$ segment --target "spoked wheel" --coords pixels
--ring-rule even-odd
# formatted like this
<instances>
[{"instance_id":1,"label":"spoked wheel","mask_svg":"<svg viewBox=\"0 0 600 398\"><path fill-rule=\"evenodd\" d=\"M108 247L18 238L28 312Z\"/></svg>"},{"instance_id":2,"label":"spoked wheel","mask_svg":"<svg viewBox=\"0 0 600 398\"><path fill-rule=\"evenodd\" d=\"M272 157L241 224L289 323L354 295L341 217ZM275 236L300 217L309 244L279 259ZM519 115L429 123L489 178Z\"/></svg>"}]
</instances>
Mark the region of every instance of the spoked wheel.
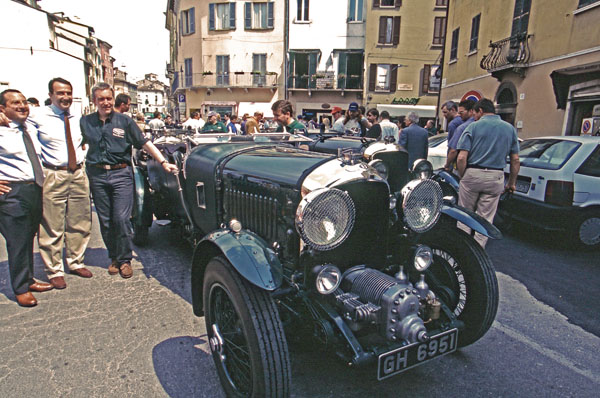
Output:
<instances>
[{"instance_id":1,"label":"spoked wheel","mask_svg":"<svg viewBox=\"0 0 600 398\"><path fill-rule=\"evenodd\" d=\"M443 227L432 230L421 237L421 242L431 247L434 255L433 263L426 272L426 281L431 289L454 313L459 319L465 323L465 329L459 333L459 346L463 347L472 344L483 336L491 326L495 318L498 305L498 285L494 269L488 255L473 238L457 228Z\"/></svg>"},{"instance_id":2,"label":"spoked wheel","mask_svg":"<svg viewBox=\"0 0 600 398\"><path fill-rule=\"evenodd\" d=\"M208 263L204 280L204 301L208 336L213 357L221 383L227 395L231 397L289 397L290 375L290 365L287 344L276 306L269 294L248 283L239 276L228 261L220 257L215 257Z\"/></svg>"}]
</instances>

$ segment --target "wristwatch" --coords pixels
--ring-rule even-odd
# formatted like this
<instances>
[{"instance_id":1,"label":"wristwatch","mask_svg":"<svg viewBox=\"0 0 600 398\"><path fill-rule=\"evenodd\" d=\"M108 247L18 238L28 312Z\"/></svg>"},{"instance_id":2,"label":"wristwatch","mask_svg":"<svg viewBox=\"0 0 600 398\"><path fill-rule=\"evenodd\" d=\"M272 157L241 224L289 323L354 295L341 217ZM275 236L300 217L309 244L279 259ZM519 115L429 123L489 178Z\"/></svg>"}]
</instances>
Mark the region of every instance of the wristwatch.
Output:
<instances>
[{"instance_id":1,"label":"wristwatch","mask_svg":"<svg viewBox=\"0 0 600 398\"><path fill-rule=\"evenodd\" d=\"M166 163L167 163L167 161L165 158L160 164L162 165Z\"/></svg>"}]
</instances>

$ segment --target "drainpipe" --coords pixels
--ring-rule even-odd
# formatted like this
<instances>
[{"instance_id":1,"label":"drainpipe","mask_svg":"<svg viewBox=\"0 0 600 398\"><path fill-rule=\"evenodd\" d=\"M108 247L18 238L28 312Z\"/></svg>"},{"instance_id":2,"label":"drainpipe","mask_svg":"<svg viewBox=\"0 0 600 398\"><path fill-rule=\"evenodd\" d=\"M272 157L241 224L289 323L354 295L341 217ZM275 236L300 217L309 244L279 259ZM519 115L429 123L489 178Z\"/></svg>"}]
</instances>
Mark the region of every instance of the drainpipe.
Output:
<instances>
[{"instance_id":1,"label":"drainpipe","mask_svg":"<svg viewBox=\"0 0 600 398\"><path fill-rule=\"evenodd\" d=\"M440 88L438 96L436 112L436 128L439 120L439 113L441 102L442 87L442 83L445 72L444 62L445 60L445 54L446 40L448 31L447 30L449 18L448 19L450 6L452 0L448 0L448 3L446 11L445 32L440 64L442 68L442 73L440 77Z\"/></svg>"},{"instance_id":2,"label":"drainpipe","mask_svg":"<svg viewBox=\"0 0 600 398\"><path fill-rule=\"evenodd\" d=\"M284 68L283 67L284 75L284 99L288 99L289 95L288 94L288 76L289 70L288 72L289 66L288 58L289 42L289 0L284 0L284 10L285 14L284 19L284 52L283 56Z\"/></svg>"}]
</instances>

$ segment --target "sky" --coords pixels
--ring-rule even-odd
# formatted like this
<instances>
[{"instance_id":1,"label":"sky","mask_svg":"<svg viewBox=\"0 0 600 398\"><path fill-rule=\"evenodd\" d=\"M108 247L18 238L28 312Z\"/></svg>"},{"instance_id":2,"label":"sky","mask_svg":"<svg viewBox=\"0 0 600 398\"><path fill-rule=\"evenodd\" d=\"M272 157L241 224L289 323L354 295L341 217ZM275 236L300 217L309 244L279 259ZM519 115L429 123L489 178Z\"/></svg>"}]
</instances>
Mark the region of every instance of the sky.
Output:
<instances>
[{"instance_id":1,"label":"sky","mask_svg":"<svg viewBox=\"0 0 600 398\"><path fill-rule=\"evenodd\" d=\"M128 73L128 80L133 81L143 79L146 73L156 73L161 81L169 83L165 76L166 63L169 57L169 34L165 26L165 20L166 0L43 0L38 3L44 10L52 13L61 12L73 20L93 27L97 38L107 42L112 46L110 54L115 59L114 66Z\"/></svg>"}]
</instances>

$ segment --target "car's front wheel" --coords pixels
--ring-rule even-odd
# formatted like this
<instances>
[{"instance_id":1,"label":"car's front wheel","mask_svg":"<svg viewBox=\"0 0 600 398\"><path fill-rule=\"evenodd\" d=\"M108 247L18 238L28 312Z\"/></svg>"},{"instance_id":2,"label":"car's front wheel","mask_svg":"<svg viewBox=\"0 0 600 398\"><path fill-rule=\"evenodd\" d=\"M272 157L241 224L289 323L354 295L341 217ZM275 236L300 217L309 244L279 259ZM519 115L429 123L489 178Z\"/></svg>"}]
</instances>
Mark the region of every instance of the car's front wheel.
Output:
<instances>
[{"instance_id":1,"label":"car's front wheel","mask_svg":"<svg viewBox=\"0 0 600 398\"><path fill-rule=\"evenodd\" d=\"M578 217L570 234L575 238L575 242L583 249L596 249L600 247L600 212L589 211Z\"/></svg>"},{"instance_id":2,"label":"car's front wheel","mask_svg":"<svg viewBox=\"0 0 600 398\"><path fill-rule=\"evenodd\" d=\"M252 285L239 276L231 264L223 257L214 257L207 266L204 278L203 291L206 319L206 325L210 346L219 377L228 397L289 397L290 378L290 364L287 344L277 308L269 293Z\"/></svg>"}]
</instances>

